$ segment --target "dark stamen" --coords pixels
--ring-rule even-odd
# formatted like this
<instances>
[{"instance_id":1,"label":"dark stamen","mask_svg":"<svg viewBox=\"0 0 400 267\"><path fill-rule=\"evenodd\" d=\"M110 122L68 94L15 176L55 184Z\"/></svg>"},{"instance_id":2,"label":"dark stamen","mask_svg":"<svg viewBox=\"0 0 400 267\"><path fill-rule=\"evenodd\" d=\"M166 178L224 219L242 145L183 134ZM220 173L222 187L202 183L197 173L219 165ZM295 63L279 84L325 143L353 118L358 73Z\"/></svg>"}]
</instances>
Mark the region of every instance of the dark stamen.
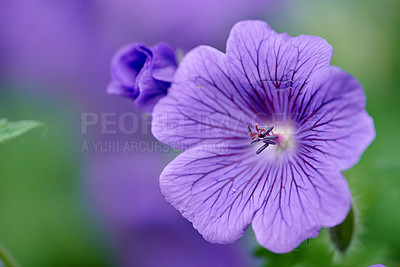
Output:
<instances>
[{"instance_id":1,"label":"dark stamen","mask_svg":"<svg viewBox=\"0 0 400 267\"><path fill-rule=\"evenodd\" d=\"M249 125L247 128L252 140L250 144L255 144L259 142L263 142L263 144L256 152L256 154L259 154L264 150L270 145L276 145L276 142L272 141L278 138L278 136L273 134L272 131L274 127L275 126L267 127L261 127L260 129L256 123L254 127L256 131L254 133L251 129Z\"/></svg>"},{"instance_id":2,"label":"dark stamen","mask_svg":"<svg viewBox=\"0 0 400 267\"><path fill-rule=\"evenodd\" d=\"M267 148L269 145L267 142L266 144L265 144L256 151L256 154L260 154L263 150Z\"/></svg>"},{"instance_id":3,"label":"dark stamen","mask_svg":"<svg viewBox=\"0 0 400 267\"><path fill-rule=\"evenodd\" d=\"M274 126L270 126L272 127L266 128L265 132L266 131L265 135L266 134L267 135L273 130Z\"/></svg>"}]
</instances>

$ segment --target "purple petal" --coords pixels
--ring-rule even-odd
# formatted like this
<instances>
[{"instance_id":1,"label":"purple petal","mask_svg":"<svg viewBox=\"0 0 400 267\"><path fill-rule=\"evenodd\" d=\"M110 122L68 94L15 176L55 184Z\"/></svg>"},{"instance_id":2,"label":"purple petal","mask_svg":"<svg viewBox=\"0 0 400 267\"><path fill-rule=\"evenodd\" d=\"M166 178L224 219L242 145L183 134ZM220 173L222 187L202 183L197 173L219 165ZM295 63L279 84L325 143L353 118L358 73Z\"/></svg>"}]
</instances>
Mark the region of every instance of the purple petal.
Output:
<instances>
[{"instance_id":1,"label":"purple petal","mask_svg":"<svg viewBox=\"0 0 400 267\"><path fill-rule=\"evenodd\" d=\"M112 60L112 65L111 70L114 81L115 80L126 87L137 87L136 79L138 75L143 68L147 62L152 56L152 52L145 46L141 44L134 43L126 46L120 49L115 55Z\"/></svg>"},{"instance_id":2,"label":"purple petal","mask_svg":"<svg viewBox=\"0 0 400 267\"><path fill-rule=\"evenodd\" d=\"M259 21L244 21L236 24L231 31L227 44L227 53L230 63L231 76L237 83L242 84L249 98L254 98L253 105L272 116L283 113L285 108L290 100L290 96L297 92L301 91L309 81L310 76L320 68L328 66L331 60L332 54L332 48L326 41L319 37L302 35L297 37L291 37L284 33L279 35L269 27L265 22Z\"/></svg>"},{"instance_id":3,"label":"purple petal","mask_svg":"<svg viewBox=\"0 0 400 267\"><path fill-rule=\"evenodd\" d=\"M135 103L142 111L146 112L151 113L155 105L159 100L160 98L164 97L167 93L168 88L170 87L170 83L166 82L160 81L155 80L152 75L152 71L148 69L141 71L138 86L140 89L140 93L135 102Z\"/></svg>"},{"instance_id":4,"label":"purple petal","mask_svg":"<svg viewBox=\"0 0 400 267\"><path fill-rule=\"evenodd\" d=\"M109 94L116 95L132 99L136 99L137 98L139 94L139 90L137 89L126 87L122 85L115 81L111 81L108 86L107 89L107 93Z\"/></svg>"},{"instance_id":5,"label":"purple petal","mask_svg":"<svg viewBox=\"0 0 400 267\"><path fill-rule=\"evenodd\" d=\"M126 267L181 267L228 266L232 267L255 266L255 261L245 247L246 242L241 242L228 246L219 246L208 243L196 232L188 221L181 217L179 213L165 201L158 187L158 178L166 159L165 154L154 151L150 153L98 153L91 158L86 173L86 187L90 199L96 208L96 214L108 228L109 237L108 244L115 254L117 260L122 261L111 266Z\"/></svg>"},{"instance_id":6,"label":"purple petal","mask_svg":"<svg viewBox=\"0 0 400 267\"><path fill-rule=\"evenodd\" d=\"M189 150L182 153L165 168L160 178L160 184L162 192L166 199L189 220L205 239L213 243L229 244L241 237L253 218L254 213L261 205L264 191L267 169L248 154L240 150L222 151L205 151L201 150Z\"/></svg>"},{"instance_id":7,"label":"purple petal","mask_svg":"<svg viewBox=\"0 0 400 267\"><path fill-rule=\"evenodd\" d=\"M342 222L350 210L351 202L350 192L347 184L343 176L336 170L325 166L321 166L316 162L302 157L298 157L290 162L275 165L271 170L271 174L268 178L270 186L267 191L263 207L256 212L252 225L257 241L263 246L273 252L278 253L286 253L291 251L307 238L313 238L317 236L322 227L332 227Z\"/></svg>"},{"instance_id":8,"label":"purple petal","mask_svg":"<svg viewBox=\"0 0 400 267\"><path fill-rule=\"evenodd\" d=\"M336 165L339 169L343 170L349 168L357 163L363 152L373 140L375 136L374 124L372 119L365 110L366 100L365 94L363 88L357 80L339 68L333 66L323 70L315 76L310 88L298 105L296 121L300 126L298 136L299 141L304 153L314 156L327 163Z\"/></svg>"},{"instance_id":9,"label":"purple petal","mask_svg":"<svg viewBox=\"0 0 400 267\"><path fill-rule=\"evenodd\" d=\"M171 83L177 67L178 65L175 52L168 44L164 43L159 43L152 49L153 53L152 69L153 73L152 75L154 79L161 81L167 82Z\"/></svg>"}]
</instances>

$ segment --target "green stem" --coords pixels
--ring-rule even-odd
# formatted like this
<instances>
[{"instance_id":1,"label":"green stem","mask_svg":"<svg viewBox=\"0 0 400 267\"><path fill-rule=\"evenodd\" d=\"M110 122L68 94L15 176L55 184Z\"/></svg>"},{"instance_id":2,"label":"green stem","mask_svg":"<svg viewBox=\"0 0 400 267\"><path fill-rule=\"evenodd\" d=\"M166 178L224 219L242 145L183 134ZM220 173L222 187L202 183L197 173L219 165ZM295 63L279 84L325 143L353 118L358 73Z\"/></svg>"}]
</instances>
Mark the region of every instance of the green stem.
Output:
<instances>
[{"instance_id":1,"label":"green stem","mask_svg":"<svg viewBox=\"0 0 400 267\"><path fill-rule=\"evenodd\" d=\"M0 246L0 266L9 267L20 267L20 266L14 259L8 251L1 245ZM2 264L4 265L1 265Z\"/></svg>"}]
</instances>

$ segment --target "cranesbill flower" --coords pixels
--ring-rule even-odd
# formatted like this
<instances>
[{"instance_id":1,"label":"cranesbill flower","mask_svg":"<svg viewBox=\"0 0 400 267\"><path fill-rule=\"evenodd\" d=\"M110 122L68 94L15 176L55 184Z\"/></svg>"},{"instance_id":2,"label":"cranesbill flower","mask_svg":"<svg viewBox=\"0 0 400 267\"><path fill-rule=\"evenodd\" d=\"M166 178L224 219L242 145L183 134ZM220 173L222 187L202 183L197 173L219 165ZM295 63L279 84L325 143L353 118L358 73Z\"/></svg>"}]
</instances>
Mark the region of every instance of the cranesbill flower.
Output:
<instances>
[{"instance_id":1,"label":"cranesbill flower","mask_svg":"<svg viewBox=\"0 0 400 267\"><path fill-rule=\"evenodd\" d=\"M144 111L151 112L154 106L160 98L166 95L167 91L171 84L177 65L177 60L174 50L168 45L164 43L158 43L155 47L150 48L142 44L134 43L120 49L113 58L111 69L112 80L107 89L108 93L122 96L134 100L136 105Z\"/></svg>"},{"instance_id":2,"label":"cranesbill flower","mask_svg":"<svg viewBox=\"0 0 400 267\"><path fill-rule=\"evenodd\" d=\"M229 244L240 238L251 222L257 240L264 247L276 253L286 253L298 246L305 239L317 236L321 227L332 227L342 222L350 210L351 200L350 191L341 171L354 165L375 136L373 122L365 110L366 100L363 88L356 79L337 67L329 66L332 55L332 48L324 39L312 36L291 37L286 34L277 34L266 23L259 21L244 21L235 25L230 33L225 54L207 46L198 47L187 54L181 63L167 96L160 100L154 109L152 131L159 140L184 151L163 170L160 179L161 190L167 200L187 218L206 240L214 243Z\"/></svg>"}]
</instances>

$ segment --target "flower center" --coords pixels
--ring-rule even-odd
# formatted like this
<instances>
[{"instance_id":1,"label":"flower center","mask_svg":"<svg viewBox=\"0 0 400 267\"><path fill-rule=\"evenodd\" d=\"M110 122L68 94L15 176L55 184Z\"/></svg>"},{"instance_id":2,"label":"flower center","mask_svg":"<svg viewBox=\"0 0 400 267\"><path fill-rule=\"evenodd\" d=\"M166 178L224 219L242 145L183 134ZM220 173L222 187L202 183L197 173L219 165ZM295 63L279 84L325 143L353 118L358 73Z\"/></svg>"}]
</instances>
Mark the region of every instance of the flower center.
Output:
<instances>
[{"instance_id":1,"label":"flower center","mask_svg":"<svg viewBox=\"0 0 400 267\"><path fill-rule=\"evenodd\" d=\"M269 145L277 145L278 151L282 151L290 147L293 147L294 143L292 136L292 132L293 132L291 127L278 127L278 129L273 126L259 127L257 123L254 126L255 131L252 130L250 126L248 126L248 133L251 138L251 144L255 144L262 143L261 147L256 151L256 154L259 154L266 149Z\"/></svg>"}]
</instances>

